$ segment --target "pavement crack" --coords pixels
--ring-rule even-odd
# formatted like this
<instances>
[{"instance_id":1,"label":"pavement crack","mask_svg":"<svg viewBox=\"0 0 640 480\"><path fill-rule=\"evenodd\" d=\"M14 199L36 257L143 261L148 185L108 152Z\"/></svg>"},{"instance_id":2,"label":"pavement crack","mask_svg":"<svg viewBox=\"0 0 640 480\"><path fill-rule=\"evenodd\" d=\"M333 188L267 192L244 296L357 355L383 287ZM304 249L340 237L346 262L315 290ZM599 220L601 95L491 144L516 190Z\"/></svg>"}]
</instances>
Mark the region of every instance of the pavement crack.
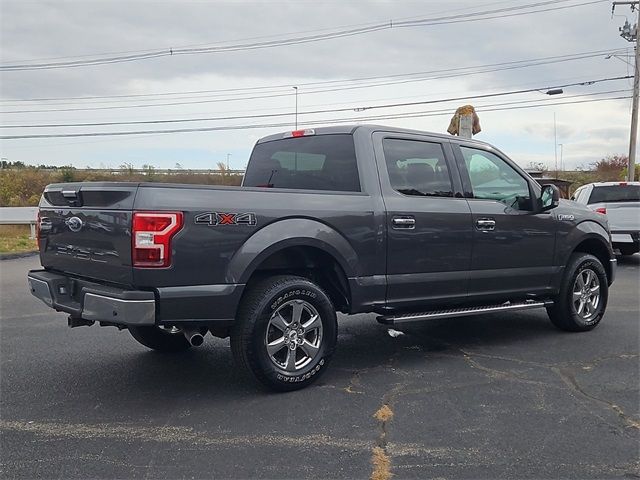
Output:
<instances>
[{"instance_id":1,"label":"pavement crack","mask_svg":"<svg viewBox=\"0 0 640 480\"><path fill-rule=\"evenodd\" d=\"M587 392L578 382L573 374L568 369L554 367L550 369L558 375L563 382L567 385L576 398L580 398L590 400L606 407L613 411L623 422L626 427L628 427L640 430L640 422L628 416L620 406L610 401L595 396ZM619 427L608 422L600 416L588 409L593 414L598 418L611 426L612 426L619 430Z\"/></svg>"}]
</instances>

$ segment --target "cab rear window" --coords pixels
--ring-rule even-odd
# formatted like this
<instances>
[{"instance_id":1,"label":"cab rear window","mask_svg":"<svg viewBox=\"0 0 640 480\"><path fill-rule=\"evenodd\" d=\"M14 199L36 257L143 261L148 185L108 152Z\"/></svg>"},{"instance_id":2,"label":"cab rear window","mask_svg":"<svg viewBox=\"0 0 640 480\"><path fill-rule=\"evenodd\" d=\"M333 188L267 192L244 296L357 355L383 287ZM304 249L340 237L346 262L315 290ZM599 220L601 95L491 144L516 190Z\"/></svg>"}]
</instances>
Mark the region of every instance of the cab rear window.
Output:
<instances>
[{"instance_id":1,"label":"cab rear window","mask_svg":"<svg viewBox=\"0 0 640 480\"><path fill-rule=\"evenodd\" d=\"M248 164L243 183L244 186L256 187L357 192L361 190L357 166L353 137L349 133L288 138L259 144L255 146Z\"/></svg>"},{"instance_id":2,"label":"cab rear window","mask_svg":"<svg viewBox=\"0 0 640 480\"><path fill-rule=\"evenodd\" d=\"M587 204L602 203L629 202L640 202L640 185L630 185L594 186Z\"/></svg>"}]
</instances>

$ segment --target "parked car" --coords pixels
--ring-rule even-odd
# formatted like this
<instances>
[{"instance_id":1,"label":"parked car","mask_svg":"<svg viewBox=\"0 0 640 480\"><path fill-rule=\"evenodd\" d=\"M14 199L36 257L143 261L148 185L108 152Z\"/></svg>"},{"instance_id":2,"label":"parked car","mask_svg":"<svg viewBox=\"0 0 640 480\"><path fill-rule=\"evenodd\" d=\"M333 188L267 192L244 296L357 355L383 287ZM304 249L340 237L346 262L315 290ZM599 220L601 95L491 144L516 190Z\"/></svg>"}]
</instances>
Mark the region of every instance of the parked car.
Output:
<instances>
[{"instance_id":1,"label":"parked car","mask_svg":"<svg viewBox=\"0 0 640 480\"><path fill-rule=\"evenodd\" d=\"M241 187L144 183L68 183L47 185L40 202L38 239L43 269L28 272L30 291L52 308L69 314L69 327L98 324L127 329L139 343L158 351L174 353L202 343L204 334L231 338L232 351L239 365L273 390L290 390L307 386L325 371L337 344L337 311L349 314L373 311L384 325L494 312L546 308L553 324L566 331L590 331L602 320L616 267L605 217L569 200L560 200L555 185L541 186L499 150L483 142L404 129L360 125L301 130L265 137L256 143Z\"/></svg>"},{"instance_id":2,"label":"parked car","mask_svg":"<svg viewBox=\"0 0 640 480\"><path fill-rule=\"evenodd\" d=\"M576 202L586 205L593 210L607 217L612 238L613 247L623 255L631 255L640 251L640 182L599 182L585 185L577 189L572 198Z\"/></svg>"}]
</instances>

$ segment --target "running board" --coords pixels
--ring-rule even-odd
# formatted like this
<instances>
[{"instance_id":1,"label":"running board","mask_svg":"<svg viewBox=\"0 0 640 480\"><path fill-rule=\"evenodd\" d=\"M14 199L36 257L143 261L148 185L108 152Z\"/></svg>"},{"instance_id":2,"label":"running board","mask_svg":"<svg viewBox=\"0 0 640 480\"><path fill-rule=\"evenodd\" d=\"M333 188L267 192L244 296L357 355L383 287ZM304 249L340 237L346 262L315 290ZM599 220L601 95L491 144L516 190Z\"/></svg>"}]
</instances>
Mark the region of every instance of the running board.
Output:
<instances>
[{"instance_id":1,"label":"running board","mask_svg":"<svg viewBox=\"0 0 640 480\"><path fill-rule=\"evenodd\" d=\"M417 313L408 313L397 315L377 316L377 321L386 325L392 325L401 323L434 319L466 316L498 312L527 310L530 309L540 308L552 305L553 301L542 301L526 300L528 301L514 303L508 302L497 305L492 305L439 310Z\"/></svg>"}]
</instances>

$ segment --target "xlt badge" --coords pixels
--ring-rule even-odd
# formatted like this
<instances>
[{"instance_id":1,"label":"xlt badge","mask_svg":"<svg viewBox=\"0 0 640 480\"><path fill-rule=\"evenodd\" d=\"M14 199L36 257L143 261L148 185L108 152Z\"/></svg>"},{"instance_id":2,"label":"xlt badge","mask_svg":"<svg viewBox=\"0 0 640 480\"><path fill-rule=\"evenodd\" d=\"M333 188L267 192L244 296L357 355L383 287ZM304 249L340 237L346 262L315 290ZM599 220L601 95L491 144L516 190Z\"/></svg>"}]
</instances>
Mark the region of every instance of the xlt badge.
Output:
<instances>
[{"instance_id":1,"label":"xlt badge","mask_svg":"<svg viewBox=\"0 0 640 480\"><path fill-rule=\"evenodd\" d=\"M244 225L255 226L257 222L255 213L233 213L211 212L207 212L195 216L195 223L198 224L211 226L226 225Z\"/></svg>"}]
</instances>

